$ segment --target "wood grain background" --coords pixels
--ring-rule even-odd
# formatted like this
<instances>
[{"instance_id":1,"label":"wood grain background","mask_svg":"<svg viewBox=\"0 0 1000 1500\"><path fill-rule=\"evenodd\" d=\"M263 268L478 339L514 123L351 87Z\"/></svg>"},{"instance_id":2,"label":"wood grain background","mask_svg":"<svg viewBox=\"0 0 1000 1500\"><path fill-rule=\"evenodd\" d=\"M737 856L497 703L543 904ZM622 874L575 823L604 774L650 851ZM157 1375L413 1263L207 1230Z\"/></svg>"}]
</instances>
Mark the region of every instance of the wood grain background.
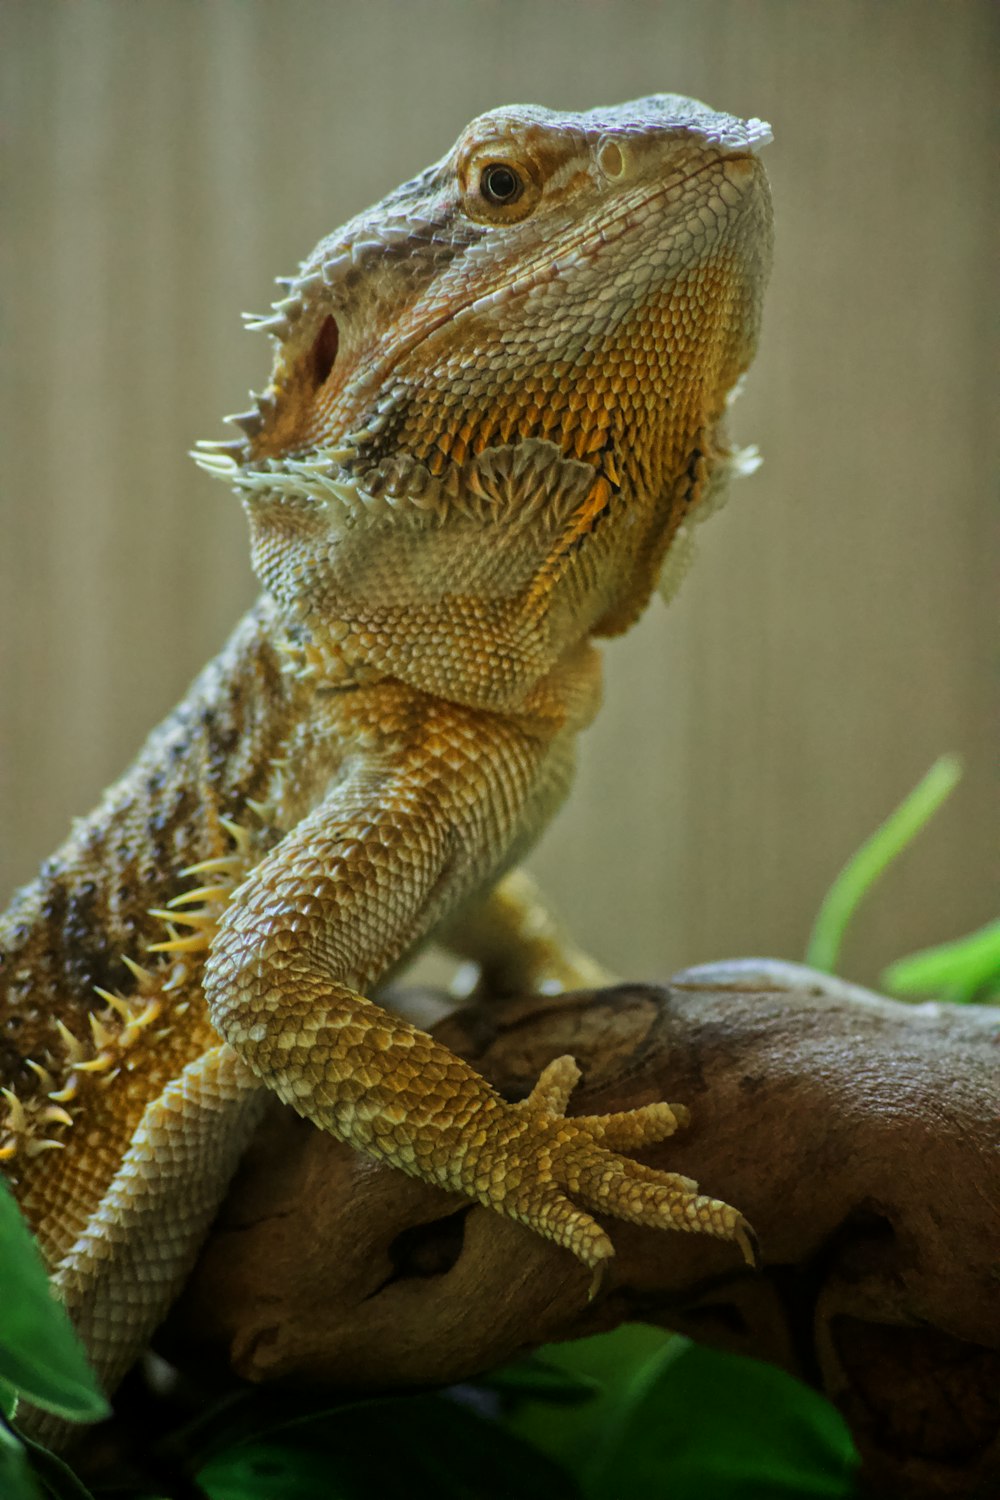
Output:
<instances>
[{"instance_id":1,"label":"wood grain background","mask_svg":"<svg viewBox=\"0 0 1000 1500\"><path fill-rule=\"evenodd\" d=\"M894 955L962 932L992 915L997 898L996 653L997 539L988 510L995 456L990 379L995 372L989 264L992 182L988 107L997 42L988 4L917 0L809 5L788 0L703 0L699 3L388 0L215 0L2 0L2 102L8 162L2 209L4 320L0 625L0 892L23 880L119 770L253 596L240 506L184 457L266 375L267 342L241 332L239 310L267 305L272 275L289 271L323 233L443 152L470 116L512 99L579 108L666 88L772 121L778 252L760 357L734 423L738 438L760 443L767 463L702 535L700 562L669 614L657 603L631 638L609 649L607 709L587 738L577 793L538 851L534 866L591 948L634 978L662 975L678 964L746 952L799 956L818 900L839 865L942 750L961 750L968 774L945 814L888 879L854 930L845 967L869 979Z\"/></svg>"}]
</instances>

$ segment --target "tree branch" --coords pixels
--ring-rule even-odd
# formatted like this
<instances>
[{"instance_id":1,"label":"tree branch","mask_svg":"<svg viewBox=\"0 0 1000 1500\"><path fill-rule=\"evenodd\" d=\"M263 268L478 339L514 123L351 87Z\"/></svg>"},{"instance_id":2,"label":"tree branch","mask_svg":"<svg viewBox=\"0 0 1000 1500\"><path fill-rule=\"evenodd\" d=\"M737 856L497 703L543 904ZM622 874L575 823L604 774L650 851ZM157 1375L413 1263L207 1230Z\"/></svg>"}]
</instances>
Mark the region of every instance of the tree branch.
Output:
<instances>
[{"instance_id":1,"label":"tree branch","mask_svg":"<svg viewBox=\"0 0 1000 1500\"><path fill-rule=\"evenodd\" d=\"M589 1274L566 1253L497 1215L375 1165L276 1106L246 1160L166 1335L172 1355L182 1363L215 1358L253 1382L289 1378L369 1391L461 1380L548 1341L583 1336L634 1318L661 1324L706 1342L774 1362L821 1389L842 1409L863 1455L867 1475L882 1492L915 1497L985 1494L1000 1474L1000 1146L997 1123L1000 1013L986 1008L900 1004L792 965L748 961L682 972L666 987L627 985L590 994L472 1004L434 1028L510 1097L526 1096L546 1061L569 1051L584 1069L573 1112L614 1111L664 1098L689 1105L694 1119L688 1132L644 1153L644 1161L689 1175L745 1213L760 1236L765 1269L751 1273L730 1245L608 1221L617 1253L599 1297L587 1304Z\"/></svg>"}]
</instances>

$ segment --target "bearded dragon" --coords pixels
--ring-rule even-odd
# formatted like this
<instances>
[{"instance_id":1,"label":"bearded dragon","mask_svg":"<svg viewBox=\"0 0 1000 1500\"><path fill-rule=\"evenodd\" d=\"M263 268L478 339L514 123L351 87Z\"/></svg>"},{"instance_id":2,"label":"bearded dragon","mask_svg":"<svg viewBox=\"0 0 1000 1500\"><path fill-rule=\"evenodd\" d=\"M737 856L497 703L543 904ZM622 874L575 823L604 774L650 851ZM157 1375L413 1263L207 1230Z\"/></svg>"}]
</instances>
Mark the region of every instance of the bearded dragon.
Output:
<instances>
[{"instance_id":1,"label":"bearded dragon","mask_svg":"<svg viewBox=\"0 0 1000 1500\"><path fill-rule=\"evenodd\" d=\"M200 445L199 462L243 498L262 597L124 775L15 900L0 924L3 1104L0 1157L64 1301L109 1392L160 1320L190 1266L269 1092L356 1149L522 1222L599 1274L614 1249L594 1214L719 1237L753 1254L748 1223L689 1179L641 1165L626 1154L671 1135L687 1112L663 1102L608 1116L566 1116L578 1069L569 1056L551 1062L526 1100L507 1102L465 1062L371 997L429 939L476 958L505 987L592 981L596 970L558 941L515 869L569 788L576 737L598 707L601 665L595 640L629 628L731 472L748 464L726 444L724 411L754 352L770 250L770 198L758 154L770 131L675 95L572 115L513 105L474 119L445 157L317 245L259 327L274 341L273 373L232 443Z\"/></svg>"}]
</instances>

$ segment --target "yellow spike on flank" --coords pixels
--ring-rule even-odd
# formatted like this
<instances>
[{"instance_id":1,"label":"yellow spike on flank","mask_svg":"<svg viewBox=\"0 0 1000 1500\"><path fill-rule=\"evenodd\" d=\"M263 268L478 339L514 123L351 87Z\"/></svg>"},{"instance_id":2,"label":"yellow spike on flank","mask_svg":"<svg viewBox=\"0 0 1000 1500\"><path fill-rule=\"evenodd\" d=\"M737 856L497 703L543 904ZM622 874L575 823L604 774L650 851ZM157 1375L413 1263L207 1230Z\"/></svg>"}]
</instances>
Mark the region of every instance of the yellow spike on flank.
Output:
<instances>
[{"instance_id":1,"label":"yellow spike on flank","mask_svg":"<svg viewBox=\"0 0 1000 1500\"><path fill-rule=\"evenodd\" d=\"M104 1072L113 1065L114 1057L110 1052L102 1052L95 1058L76 1064L77 1069L81 1072L92 1073Z\"/></svg>"},{"instance_id":2,"label":"yellow spike on flank","mask_svg":"<svg viewBox=\"0 0 1000 1500\"><path fill-rule=\"evenodd\" d=\"M92 1011L89 1015L89 1022L91 1033L95 1046L99 1051L113 1046L116 1039L114 1034L108 1030Z\"/></svg>"},{"instance_id":3,"label":"yellow spike on flank","mask_svg":"<svg viewBox=\"0 0 1000 1500\"><path fill-rule=\"evenodd\" d=\"M148 910L148 915L160 919L169 925L177 923L196 929L204 930L214 926L217 919L214 914L201 911L192 912L176 911L165 909L154 908Z\"/></svg>"},{"instance_id":4,"label":"yellow spike on flank","mask_svg":"<svg viewBox=\"0 0 1000 1500\"><path fill-rule=\"evenodd\" d=\"M9 1114L6 1124L8 1129L21 1133L27 1128L28 1118L24 1107L13 1090L5 1087L0 1089L0 1093L8 1105Z\"/></svg>"},{"instance_id":5,"label":"yellow spike on flank","mask_svg":"<svg viewBox=\"0 0 1000 1500\"><path fill-rule=\"evenodd\" d=\"M94 986L95 993L111 1007L125 1023L132 1019L133 1013L132 1007L120 996L103 989L98 986Z\"/></svg>"},{"instance_id":6,"label":"yellow spike on flank","mask_svg":"<svg viewBox=\"0 0 1000 1500\"><path fill-rule=\"evenodd\" d=\"M230 887L216 885L214 886L203 886L184 892L167 903L170 910L195 902L227 899L230 893Z\"/></svg>"},{"instance_id":7,"label":"yellow spike on flank","mask_svg":"<svg viewBox=\"0 0 1000 1500\"><path fill-rule=\"evenodd\" d=\"M48 1092L52 1089L54 1082L53 1076L47 1068L31 1059L25 1059L25 1065L35 1074L44 1090Z\"/></svg>"},{"instance_id":8,"label":"yellow spike on flank","mask_svg":"<svg viewBox=\"0 0 1000 1500\"><path fill-rule=\"evenodd\" d=\"M52 1138L33 1138L25 1141L25 1150L28 1157L33 1157L47 1150L58 1149L64 1149L65 1142Z\"/></svg>"},{"instance_id":9,"label":"yellow spike on flank","mask_svg":"<svg viewBox=\"0 0 1000 1500\"><path fill-rule=\"evenodd\" d=\"M86 1050L84 1046L60 1019L56 1019L55 1026L72 1065L76 1066L86 1058Z\"/></svg>"},{"instance_id":10,"label":"yellow spike on flank","mask_svg":"<svg viewBox=\"0 0 1000 1500\"><path fill-rule=\"evenodd\" d=\"M55 1103L64 1104L72 1101L77 1096L79 1089L79 1082L75 1076L71 1074L69 1080L62 1089L49 1093L48 1097Z\"/></svg>"},{"instance_id":11,"label":"yellow spike on flank","mask_svg":"<svg viewBox=\"0 0 1000 1500\"><path fill-rule=\"evenodd\" d=\"M127 1050L136 1040L142 1031L158 1019L163 1009L162 1003L157 997L150 1001L142 1012L134 1018L129 1026L125 1028L119 1041L120 1049Z\"/></svg>"},{"instance_id":12,"label":"yellow spike on flank","mask_svg":"<svg viewBox=\"0 0 1000 1500\"><path fill-rule=\"evenodd\" d=\"M12 1160L16 1156L19 1142L15 1141L11 1141L0 1147L0 1162Z\"/></svg>"},{"instance_id":13,"label":"yellow spike on flank","mask_svg":"<svg viewBox=\"0 0 1000 1500\"><path fill-rule=\"evenodd\" d=\"M250 808L261 822L268 822L273 814L273 809L270 804L261 802L250 798L245 799L246 806Z\"/></svg>"},{"instance_id":14,"label":"yellow spike on flank","mask_svg":"<svg viewBox=\"0 0 1000 1500\"><path fill-rule=\"evenodd\" d=\"M236 845L241 854L248 852L250 845L250 833L244 826L224 817L220 817L219 823Z\"/></svg>"},{"instance_id":15,"label":"yellow spike on flank","mask_svg":"<svg viewBox=\"0 0 1000 1500\"><path fill-rule=\"evenodd\" d=\"M227 855L214 857L184 868L180 873L183 878L193 878L203 874L216 873L237 875L241 870L244 864L238 855Z\"/></svg>"},{"instance_id":16,"label":"yellow spike on flank","mask_svg":"<svg viewBox=\"0 0 1000 1500\"><path fill-rule=\"evenodd\" d=\"M126 955L122 953L121 960L140 984L152 982L154 977L150 970L147 969Z\"/></svg>"},{"instance_id":17,"label":"yellow spike on flank","mask_svg":"<svg viewBox=\"0 0 1000 1500\"><path fill-rule=\"evenodd\" d=\"M48 1105L41 1111L38 1118L41 1122L59 1124L70 1126L74 1123L73 1118L68 1111L56 1105Z\"/></svg>"},{"instance_id":18,"label":"yellow spike on flank","mask_svg":"<svg viewBox=\"0 0 1000 1500\"><path fill-rule=\"evenodd\" d=\"M199 951L209 946L209 939L207 933L199 932L185 938L177 937L165 942L149 945L148 951L152 953L190 953Z\"/></svg>"}]
</instances>

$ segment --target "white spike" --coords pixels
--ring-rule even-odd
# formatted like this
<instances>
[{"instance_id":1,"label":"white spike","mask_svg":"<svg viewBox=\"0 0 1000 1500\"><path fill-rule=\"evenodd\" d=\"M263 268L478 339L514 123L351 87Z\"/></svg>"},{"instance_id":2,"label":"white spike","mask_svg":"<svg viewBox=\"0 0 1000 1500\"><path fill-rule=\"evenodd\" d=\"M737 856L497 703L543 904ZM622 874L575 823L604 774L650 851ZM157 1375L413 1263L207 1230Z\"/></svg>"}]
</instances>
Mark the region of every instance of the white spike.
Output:
<instances>
[{"instance_id":1,"label":"white spike","mask_svg":"<svg viewBox=\"0 0 1000 1500\"><path fill-rule=\"evenodd\" d=\"M200 452L196 450L191 450L189 455L201 469L215 477L232 480L239 474L239 467L233 458L221 454Z\"/></svg>"},{"instance_id":2,"label":"white spike","mask_svg":"<svg viewBox=\"0 0 1000 1500\"><path fill-rule=\"evenodd\" d=\"M191 878L209 873L238 874L242 864L237 855L224 855L202 861L187 867L180 872L181 876L185 878Z\"/></svg>"},{"instance_id":3,"label":"white spike","mask_svg":"<svg viewBox=\"0 0 1000 1500\"><path fill-rule=\"evenodd\" d=\"M54 1082L53 1076L49 1070L40 1064L31 1059L25 1059L25 1064L37 1077L42 1087L47 1093L53 1088Z\"/></svg>"},{"instance_id":4,"label":"white spike","mask_svg":"<svg viewBox=\"0 0 1000 1500\"><path fill-rule=\"evenodd\" d=\"M182 893L168 902L168 906L171 910L194 903L228 898L230 891L228 887L216 885L214 886L203 886Z\"/></svg>"},{"instance_id":5,"label":"white spike","mask_svg":"<svg viewBox=\"0 0 1000 1500\"><path fill-rule=\"evenodd\" d=\"M28 1157L32 1158L47 1150L63 1149L65 1142L50 1138L35 1138L25 1141L25 1150Z\"/></svg>"},{"instance_id":6,"label":"white spike","mask_svg":"<svg viewBox=\"0 0 1000 1500\"><path fill-rule=\"evenodd\" d=\"M94 985L95 993L126 1023L132 1019L133 1011L124 998Z\"/></svg>"},{"instance_id":7,"label":"white spike","mask_svg":"<svg viewBox=\"0 0 1000 1500\"><path fill-rule=\"evenodd\" d=\"M182 925L199 931L207 929L214 925L216 919L212 914L201 911L190 912L184 911L174 911L158 908L150 908L147 914L164 922L170 929L172 924L178 923Z\"/></svg>"},{"instance_id":8,"label":"white spike","mask_svg":"<svg viewBox=\"0 0 1000 1500\"><path fill-rule=\"evenodd\" d=\"M350 253L346 251L326 260L322 267L322 278L325 284L329 285L337 278L340 273L351 261Z\"/></svg>"},{"instance_id":9,"label":"white spike","mask_svg":"<svg viewBox=\"0 0 1000 1500\"><path fill-rule=\"evenodd\" d=\"M9 1114L6 1124L7 1128L12 1130L19 1134L25 1130L28 1123L26 1111L17 1096L10 1088L0 1088L0 1093L8 1105Z\"/></svg>"},{"instance_id":10,"label":"white spike","mask_svg":"<svg viewBox=\"0 0 1000 1500\"><path fill-rule=\"evenodd\" d=\"M86 1058L86 1050L83 1044L78 1040L61 1019L56 1018L55 1025L57 1031L72 1065L77 1066Z\"/></svg>"},{"instance_id":11,"label":"white spike","mask_svg":"<svg viewBox=\"0 0 1000 1500\"><path fill-rule=\"evenodd\" d=\"M182 987L188 978L188 968L185 961L181 960L174 964L169 980L161 986L164 994L172 992Z\"/></svg>"},{"instance_id":12,"label":"white spike","mask_svg":"<svg viewBox=\"0 0 1000 1500\"><path fill-rule=\"evenodd\" d=\"M221 826L237 846L238 851L242 854L249 852L250 842L250 834L246 828L230 819L221 816L219 820Z\"/></svg>"},{"instance_id":13,"label":"white spike","mask_svg":"<svg viewBox=\"0 0 1000 1500\"><path fill-rule=\"evenodd\" d=\"M291 330L291 326L283 313L277 313L273 315L256 318L249 318L244 314L244 321L247 331L254 332L266 332L277 338L281 338L287 335Z\"/></svg>"},{"instance_id":14,"label":"white spike","mask_svg":"<svg viewBox=\"0 0 1000 1500\"><path fill-rule=\"evenodd\" d=\"M94 1044L99 1052L112 1046L116 1040L114 1035L98 1018L92 1011L89 1015L90 1029Z\"/></svg>"},{"instance_id":15,"label":"white spike","mask_svg":"<svg viewBox=\"0 0 1000 1500\"><path fill-rule=\"evenodd\" d=\"M75 1064L80 1072L97 1073L105 1071L113 1065L113 1055L107 1051L103 1051L97 1056L89 1060Z\"/></svg>"},{"instance_id":16,"label":"white spike","mask_svg":"<svg viewBox=\"0 0 1000 1500\"><path fill-rule=\"evenodd\" d=\"M245 452L245 443L241 440L210 440L204 439L195 441L195 449L204 454L220 456L238 460Z\"/></svg>"},{"instance_id":17,"label":"white spike","mask_svg":"<svg viewBox=\"0 0 1000 1500\"><path fill-rule=\"evenodd\" d=\"M122 954L121 957L122 961L140 984L145 983L152 982L153 978L152 972L126 955Z\"/></svg>"},{"instance_id":18,"label":"white spike","mask_svg":"<svg viewBox=\"0 0 1000 1500\"><path fill-rule=\"evenodd\" d=\"M52 1123L70 1126L74 1123L73 1118L66 1110L57 1105L48 1105L41 1111L38 1118L43 1123Z\"/></svg>"}]
</instances>

